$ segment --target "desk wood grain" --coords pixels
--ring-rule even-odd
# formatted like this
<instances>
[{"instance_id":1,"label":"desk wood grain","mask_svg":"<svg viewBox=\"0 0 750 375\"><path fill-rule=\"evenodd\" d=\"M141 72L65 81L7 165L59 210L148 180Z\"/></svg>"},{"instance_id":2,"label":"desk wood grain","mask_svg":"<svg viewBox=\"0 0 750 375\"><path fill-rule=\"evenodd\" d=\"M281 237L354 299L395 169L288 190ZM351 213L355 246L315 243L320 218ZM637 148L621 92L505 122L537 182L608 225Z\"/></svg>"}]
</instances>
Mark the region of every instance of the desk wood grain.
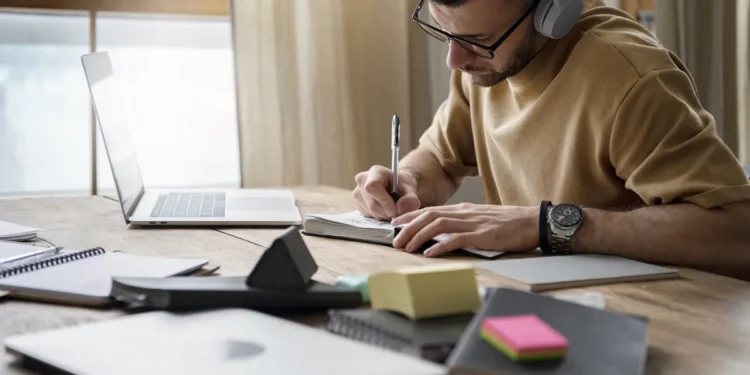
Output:
<instances>
[{"instance_id":1,"label":"desk wood grain","mask_svg":"<svg viewBox=\"0 0 750 375\"><path fill-rule=\"evenodd\" d=\"M610 310L646 316L651 320L650 345L646 374L746 374L750 372L750 283L694 270L681 269L682 279L609 285L553 292L599 291L605 295L607 306ZM265 247L282 232L283 228L244 229L240 228L196 229L145 229L125 227L119 205L110 199L99 197L0 199L0 219L46 228L41 237L56 244L72 248L87 248L96 246L145 254L204 257L221 266L221 274L245 274L250 270ZM384 246L307 236L305 240L320 268L314 279L324 282L333 282L338 275L374 272L403 266L454 261L479 262L477 258L457 256L435 259L409 254ZM0 301L0 339L15 334L112 318L123 313L116 310L96 310L9 300ZM353 210L355 206L349 191L322 187L303 187L295 189L302 213L337 213ZM489 286L510 286L488 273L480 272L478 278L481 284ZM11 363L8 356L0 365L1 373L19 374L28 372Z\"/></svg>"}]
</instances>

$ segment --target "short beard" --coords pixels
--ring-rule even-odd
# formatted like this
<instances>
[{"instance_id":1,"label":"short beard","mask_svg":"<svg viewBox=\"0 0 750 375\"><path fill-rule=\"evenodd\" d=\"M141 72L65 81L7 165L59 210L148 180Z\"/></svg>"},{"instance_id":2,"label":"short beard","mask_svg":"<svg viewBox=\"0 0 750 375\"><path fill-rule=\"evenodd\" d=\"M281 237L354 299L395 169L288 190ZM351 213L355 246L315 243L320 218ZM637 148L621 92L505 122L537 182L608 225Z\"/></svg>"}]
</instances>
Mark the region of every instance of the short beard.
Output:
<instances>
[{"instance_id":1,"label":"short beard","mask_svg":"<svg viewBox=\"0 0 750 375\"><path fill-rule=\"evenodd\" d=\"M482 87L490 87L502 82L508 78L514 76L523 70L534 57L538 51L536 47L536 33L532 30L526 34L518 49L514 52L512 61L503 69L499 71L494 70L488 71L480 76L471 75L473 84ZM466 67L461 70L467 73L477 71L485 72L481 70L474 70L470 67Z\"/></svg>"}]
</instances>

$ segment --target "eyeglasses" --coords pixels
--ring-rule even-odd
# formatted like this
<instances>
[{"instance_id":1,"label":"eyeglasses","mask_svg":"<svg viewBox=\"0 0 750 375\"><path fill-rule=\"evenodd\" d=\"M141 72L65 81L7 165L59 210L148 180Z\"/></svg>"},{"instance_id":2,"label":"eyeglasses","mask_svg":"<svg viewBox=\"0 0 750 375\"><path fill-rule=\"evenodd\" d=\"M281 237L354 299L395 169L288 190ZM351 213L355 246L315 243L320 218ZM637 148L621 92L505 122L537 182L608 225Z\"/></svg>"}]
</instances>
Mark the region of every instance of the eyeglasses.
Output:
<instances>
[{"instance_id":1,"label":"eyeglasses","mask_svg":"<svg viewBox=\"0 0 750 375\"><path fill-rule=\"evenodd\" d=\"M443 31L419 19L419 15L425 0L420 0L411 18L429 35L443 42L449 43L452 40L456 41L460 46L480 57L488 59L493 59L495 50L506 40L533 11L537 7L539 0L535 1L533 5L494 43L490 46L483 45L472 41L460 36L454 35Z\"/></svg>"}]
</instances>

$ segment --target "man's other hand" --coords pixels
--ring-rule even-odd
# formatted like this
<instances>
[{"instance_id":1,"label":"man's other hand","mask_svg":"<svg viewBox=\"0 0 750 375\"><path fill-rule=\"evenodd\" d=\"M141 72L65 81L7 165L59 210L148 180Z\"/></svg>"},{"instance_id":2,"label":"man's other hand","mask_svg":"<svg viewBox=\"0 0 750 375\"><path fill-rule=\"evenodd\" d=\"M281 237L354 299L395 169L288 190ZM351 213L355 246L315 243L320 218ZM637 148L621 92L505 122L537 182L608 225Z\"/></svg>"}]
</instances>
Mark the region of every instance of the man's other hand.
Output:
<instances>
[{"instance_id":1,"label":"man's other hand","mask_svg":"<svg viewBox=\"0 0 750 375\"><path fill-rule=\"evenodd\" d=\"M482 250L507 252L532 250L539 246L538 208L495 205L480 205L464 203L456 205L431 207L407 213L392 220L393 225L405 225L393 241L393 246L398 249L404 249L408 252L413 252L418 249L426 242L440 235L447 235L448 238L437 243L425 251L426 256L438 256L462 248L473 248Z\"/></svg>"},{"instance_id":2,"label":"man's other hand","mask_svg":"<svg viewBox=\"0 0 750 375\"><path fill-rule=\"evenodd\" d=\"M392 178L392 170L381 166L373 166L369 171L358 173L355 178L357 186L352 193L357 203L359 212L364 216L384 220L390 220L397 216L419 209L421 204L416 192L417 178L412 174L399 171L398 184L399 200L395 203L390 193Z\"/></svg>"}]
</instances>

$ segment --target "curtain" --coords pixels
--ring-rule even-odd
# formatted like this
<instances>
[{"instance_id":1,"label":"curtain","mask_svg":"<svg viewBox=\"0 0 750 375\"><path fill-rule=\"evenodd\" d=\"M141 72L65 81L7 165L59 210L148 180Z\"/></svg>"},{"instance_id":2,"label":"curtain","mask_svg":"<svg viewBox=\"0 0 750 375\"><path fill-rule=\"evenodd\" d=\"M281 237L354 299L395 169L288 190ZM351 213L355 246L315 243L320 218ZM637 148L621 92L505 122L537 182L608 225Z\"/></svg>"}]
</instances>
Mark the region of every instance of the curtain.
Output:
<instances>
[{"instance_id":1,"label":"curtain","mask_svg":"<svg viewBox=\"0 0 750 375\"><path fill-rule=\"evenodd\" d=\"M415 146L417 139L431 122L433 102L428 37L410 20L417 0L232 0L231 4L235 58L242 185L246 187L318 185L353 188L355 174L377 164L390 167L391 116L398 114L401 120L401 156ZM448 85L447 77L436 85Z\"/></svg>"},{"instance_id":2,"label":"curtain","mask_svg":"<svg viewBox=\"0 0 750 375\"><path fill-rule=\"evenodd\" d=\"M748 111L750 96L748 48L750 0L722 1L688 0L654 0L656 23L656 34L665 46L677 54L684 61L696 82L700 98L706 108L715 116L719 133L727 144L744 164L750 164L750 140Z\"/></svg>"}]
</instances>

